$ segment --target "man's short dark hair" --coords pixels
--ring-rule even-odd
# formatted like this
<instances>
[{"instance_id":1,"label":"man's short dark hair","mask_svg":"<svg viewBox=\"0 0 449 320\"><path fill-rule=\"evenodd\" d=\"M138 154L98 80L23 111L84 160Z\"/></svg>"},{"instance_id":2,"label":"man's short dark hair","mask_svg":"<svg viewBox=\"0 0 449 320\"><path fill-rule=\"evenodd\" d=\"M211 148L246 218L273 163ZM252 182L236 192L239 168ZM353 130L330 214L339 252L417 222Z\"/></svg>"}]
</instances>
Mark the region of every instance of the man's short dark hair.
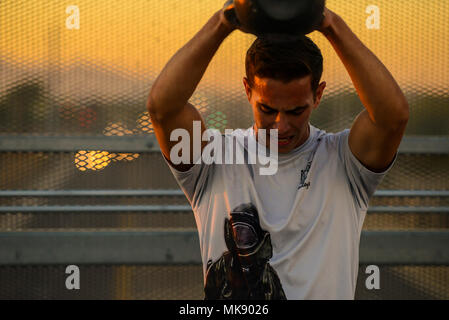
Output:
<instances>
[{"instance_id":1,"label":"man's short dark hair","mask_svg":"<svg viewBox=\"0 0 449 320\"><path fill-rule=\"evenodd\" d=\"M271 36L263 36L257 38L250 47L247 52L245 64L246 70L246 74L250 86L254 87L254 77L275 79L287 83L295 79L311 75L311 86L314 96L319 85L323 70L323 58L320 50L312 40L306 36L300 36L294 39L281 39Z\"/></svg>"}]
</instances>

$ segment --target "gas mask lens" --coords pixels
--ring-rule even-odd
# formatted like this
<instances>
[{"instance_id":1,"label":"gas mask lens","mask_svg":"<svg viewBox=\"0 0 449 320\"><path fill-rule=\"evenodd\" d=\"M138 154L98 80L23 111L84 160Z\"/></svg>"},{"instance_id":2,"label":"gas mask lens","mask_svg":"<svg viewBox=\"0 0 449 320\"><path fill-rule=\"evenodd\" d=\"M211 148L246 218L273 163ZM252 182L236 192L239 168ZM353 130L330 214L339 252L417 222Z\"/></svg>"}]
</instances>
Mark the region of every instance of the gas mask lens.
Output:
<instances>
[{"instance_id":1,"label":"gas mask lens","mask_svg":"<svg viewBox=\"0 0 449 320\"><path fill-rule=\"evenodd\" d=\"M257 244L258 240L257 234L256 233L254 229L251 225L244 223L235 223L233 224L234 236L237 248L242 249L248 249L252 247Z\"/></svg>"}]
</instances>

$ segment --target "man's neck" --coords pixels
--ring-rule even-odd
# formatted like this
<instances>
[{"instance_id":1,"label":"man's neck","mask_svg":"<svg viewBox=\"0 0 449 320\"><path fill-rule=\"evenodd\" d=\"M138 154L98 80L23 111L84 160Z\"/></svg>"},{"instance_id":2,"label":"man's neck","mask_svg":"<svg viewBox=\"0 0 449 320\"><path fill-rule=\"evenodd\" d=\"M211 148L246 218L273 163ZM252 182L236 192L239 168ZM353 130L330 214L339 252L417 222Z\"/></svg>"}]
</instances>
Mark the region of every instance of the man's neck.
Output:
<instances>
[{"instance_id":1,"label":"man's neck","mask_svg":"<svg viewBox=\"0 0 449 320\"><path fill-rule=\"evenodd\" d=\"M295 149L301 146L309 139L310 135L310 123L308 123L307 126L307 135L306 133L305 138L301 139L297 146L296 145L294 149ZM259 141L258 138L258 130L255 123L254 123L252 127L252 129L254 133L254 135L257 141Z\"/></svg>"}]
</instances>

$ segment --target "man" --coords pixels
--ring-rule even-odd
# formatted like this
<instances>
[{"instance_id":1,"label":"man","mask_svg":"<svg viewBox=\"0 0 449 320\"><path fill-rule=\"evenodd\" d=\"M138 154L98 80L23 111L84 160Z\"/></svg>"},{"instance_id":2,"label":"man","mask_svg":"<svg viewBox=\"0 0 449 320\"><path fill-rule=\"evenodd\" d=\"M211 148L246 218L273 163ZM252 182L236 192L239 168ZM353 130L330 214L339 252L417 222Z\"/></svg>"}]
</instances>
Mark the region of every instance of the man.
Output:
<instances>
[{"instance_id":1,"label":"man","mask_svg":"<svg viewBox=\"0 0 449 320\"><path fill-rule=\"evenodd\" d=\"M245 131L241 130L222 136L223 141L230 141L241 136L271 149L270 142L259 135L260 129L278 129L278 171L273 175L259 175L258 164L235 165L214 163L205 164L198 160L198 155L190 153L190 162L175 164L170 160L170 150L178 142L169 140L173 130L183 128L189 131L191 151L194 144L193 121L201 121L201 134L207 129L197 109L188 102L212 58L224 39L236 29L243 31L230 13L230 6L214 14L202 29L182 48L169 61L153 85L148 101L148 108L163 155L192 206L198 229L205 281L206 299L353 299L357 280L359 240L370 197L393 163L409 117L408 104L401 90L387 69L353 33L340 16L325 7L323 20L318 29L330 42L346 68L365 109L356 118L350 130L329 134L310 125L309 120L312 111L319 106L326 84L320 81L322 70L322 57L320 51L310 39L304 36L295 41L281 42L259 37L248 51L246 61L246 76L243 80L246 93L254 114L254 125ZM237 143L236 148L248 154L247 144ZM209 142L201 141L202 151Z\"/></svg>"}]
</instances>

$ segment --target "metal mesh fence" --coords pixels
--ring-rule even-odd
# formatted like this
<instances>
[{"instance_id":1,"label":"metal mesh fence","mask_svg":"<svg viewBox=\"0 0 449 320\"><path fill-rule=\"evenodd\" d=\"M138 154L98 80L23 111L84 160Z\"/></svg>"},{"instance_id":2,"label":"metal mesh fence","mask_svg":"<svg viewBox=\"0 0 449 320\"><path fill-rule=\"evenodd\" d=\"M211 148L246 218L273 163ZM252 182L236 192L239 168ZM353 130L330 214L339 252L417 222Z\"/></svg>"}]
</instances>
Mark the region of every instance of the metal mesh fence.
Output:
<instances>
[{"instance_id":1,"label":"metal mesh fence","mask_svg":"<svg viewBox=\"0 0 449 320\"><path fill-rule=\"evenodd\" d=\"M88 164L100 159L94 156L83 167L78 161L77 153L0 153L0 164L3 168L0 179L1 190L29 189L33 190L60 189L178 189L177 185L162 157L161 153L153 153L143 154L131 161L122 160L118 161L100 161L96 164L100 169Z\"/></svg>"},{"instance_id":2,"label":"metal mesh fence","mask_svg":"<svg viewBox=\"0 0 449 320\"><path fill-rule=\"evenodd\" d=\"M145 101L152 83L169 58L201 28L212 14L222 6L222 1L211 0L192 3L177 0L155 1L136 0L132 2L81 0L77 2L77 12L65 13L68 5L63 1L20 2L7 0L0 3L0 57L2 76L0 83L0 133L47 135L138 135L151 133L151 125L145 112ZM411 107L411 118L407 130L407 134L434 135L449 135L448 80L447 76L449 50L447 43L449 36L449 4L445 1L422 4L418 1L401 2L377 1L381 22L379 30L367 29L366 22L368 16L365 3L330 0L327 6L341 15L354 31L382 60L405 90ZM190 101L199 108L210 127L224 128L249 127L253 117L242 84L245 53L255 36L236 32L225 41L210 65L201 83ZM323 78L328 83L322 106L312 115L312 124L329 131L337 131L349 127L362 106L343 67L328 42L319 34L311 34L322 50L325 61ZM72 29L69 23L79 16L80 29Z\"/></svg>"},{"instance_id":3,"label":"metal mesh fence","mask_svg":"<svg viewBox=\"0 0 449 320\"><path fill-rule=\"evenodd\" d=\"M155 212L129 213L124 212L116 213L106 213L91 211L93 212L86 212L32 213L26 213L2 214L0 217L0 231L87 231L85 230L98 231L113 230L120 231L125 230L129 231L134 230L162 230L185 229L196 229L195 221L192 213L187 214L183 213L170 212L154 213Z\"/></svg>"},{"instance_id":4,"label":"metal mesh fence","mask_svg":"<svg viewBox=\"0 0 449 320\"><path fill-rule=\"evenodd\" d=\"M65 272L66 266L53 265L51 266L17 266L0 267L0 282L2 286L0 293L0 299L115 299L165 299L169 300L186 299L204 299L203 288L202 268L198 265L187 265L175 266L171 265L151 266L117 266L103 265L93 266L79 265L80 277L80 290L67 290L65 286L66 275Z\"/></svg>"},{"instance_id":5,"label":"metal mesh fence","mask_svg":"<svg viewBox=\"0 0 449 320\"><path fill-rule=\"evenodd\" d=\"M24 1L2 0L0 7L0 140L13 136L58 136L113 137L154 135L145 104L150 87L169 58L194 35L223 3L219 0L195 1L164 0L102 1L77 0L80 28L69 28L76 11L66 12L68 5L65 1ZM327 0L329 8L340 14L354 31L385 64L405 91L412 112L406 135L449 135L449 58L449 2L395 1L377 0L381 22L379 30L366 28L366 2ZM74 152L0 152L0 190L174 190L179 188L159 153L113 152L109 150L78 150ZM80 266L83 279L81 292L70 292L64 288L64 266L0 266L0 299L203 299L201 266ZM245 53L255 37L237 31L223 43L190 101L200 112L209 128L248 128L252 122L252 113L242 85ZM0 212L0 231L167 230L196 228L192 212L125 211L111 212L31 212L25 209ZM448 266L381 266L381 290L367 291L363 284L365 266L360 266L356 299L449 299ZM329 43L315 32L311 37L322 50L325 64L323 78L327 83L322 105L312 114L311 123L332 133L350 127L354 118L363 108L346 72ZM449 190L449 155L400 154L395 165L379 186L379 190ZM183 196L95 197L0 196L0 207L109 205L189 205ZM448 212L370 212L365 221L364 230L448 230ZM449 207L448 197L373 197L370 206Z\"/></svg>"},{"instance_id":6,"label":"metal mesh fence","mask_svg":"<svg viewBox=\"0 0 449 320\"><path fill-rule=\"evenodd\" d=\"M366 289L365 282L368 276L365 272L367 265L361 265L359 271L356 294L355 298L362 300L366 299L379 300L395 299L420 300L449 299L449 267L445 266L379 266L380 274L380 290L373 289L371 290Z\"/></svg>"},{"instance_id":7,"label":"metal mesh fence","mask_svg":"<svg viewBox=\"0 0 449 320\"><path fill-rule=\"evenodd\" d=\"M101 213L93 211L91 212L69 212L51 213L11 213L1 214L0 219L0 231L83 231L92 230L90 231L155 230L194 229L197 227L192 213L187 214L166 212L158 213L149 212L135 213ZM449 219L448 214L430 213L393 213L389 214L385 213L378 214L374 213L369 213L366 218L364 223L363 230L392 230L411 231L415 230L426 231L449 231Z\"/></svg>"},{"instance_id":8,"label":"metal mesh fence","mask_svg":"<svg viewBox=\"0 0 449 320\"><path fill-rule=\"evenodd\" d=\"M166 299L170 300L185 299L199 300L204 298L202 268L198 265L192 265L174 266L170 265L150 266L115 266L107 265L90 266L80 265L80 290L66 290L65 285L65 266L51 265L53 266L16 266L0 267L0 279L2 286L0 293L0 299ZM365 283L368 276L365 272L367 265L360 265L355 299L449 299L449 267L441 266L379 266L380 274L380 289L366 290Z\"/></svg>"},{"instance_id":9,"label":"metal mesh fence","mask_svg":"<svg viewBox=\"0 0 449 320\"><path fill-rule=\"evenodd\" d=\"M8 152L0 153L0 165L3 169L0 173L0 190L28 189L35 190L76 189L177 189L178 187L160 153L142 153L129 160L125 159L115 161L110 159L108 151L90 151L80 156L80 152L72 153L52 153L30 152L26 153ZM382 182L378 189L438 190L449 190L449 155L407 155L403 154L398 156L396 163Z\"/></svg>"}]
</instances>

